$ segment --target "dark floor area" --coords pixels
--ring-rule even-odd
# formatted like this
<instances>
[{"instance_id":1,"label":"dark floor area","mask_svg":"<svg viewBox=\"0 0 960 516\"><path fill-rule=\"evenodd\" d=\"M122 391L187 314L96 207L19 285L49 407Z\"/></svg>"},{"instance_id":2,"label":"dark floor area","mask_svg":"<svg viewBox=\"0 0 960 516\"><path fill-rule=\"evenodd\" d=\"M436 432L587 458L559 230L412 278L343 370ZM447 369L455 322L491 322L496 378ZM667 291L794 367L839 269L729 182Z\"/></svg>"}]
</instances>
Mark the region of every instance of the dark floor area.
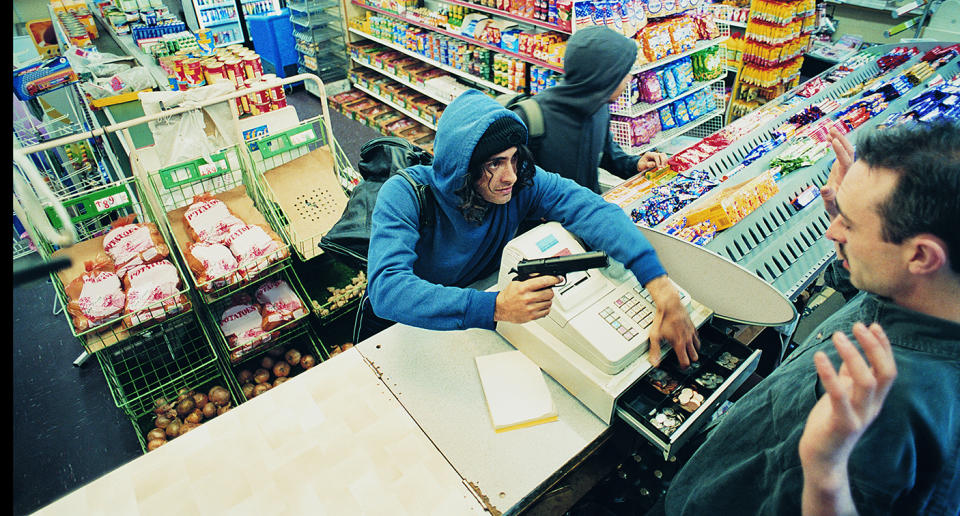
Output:
<instances>
[{"instance_id":1,"label":"dark floor area","mask_svg":"<svg viewBox=\"0 0 960 516\"><path fill-rule=\"evenodd\" d=\"M92 357L80 368L72 365L83 349L70 331L67 319L61 310L55 313L55 290L48 277L13 286L13 293L13 478L13 514L19 515L34 512L73 490L90 482L142 454L133 424L115 404L97 360ZM351 162L356 166L360 145L380 134L331 110L330 116L336 138ZM321 111L321 102L314 96L301 88L288 93L289 104L296 106L300 119L312 118ZM13 263L17 268L39 262L39 256L35 253Z\"/></svg>"}]
</instances>

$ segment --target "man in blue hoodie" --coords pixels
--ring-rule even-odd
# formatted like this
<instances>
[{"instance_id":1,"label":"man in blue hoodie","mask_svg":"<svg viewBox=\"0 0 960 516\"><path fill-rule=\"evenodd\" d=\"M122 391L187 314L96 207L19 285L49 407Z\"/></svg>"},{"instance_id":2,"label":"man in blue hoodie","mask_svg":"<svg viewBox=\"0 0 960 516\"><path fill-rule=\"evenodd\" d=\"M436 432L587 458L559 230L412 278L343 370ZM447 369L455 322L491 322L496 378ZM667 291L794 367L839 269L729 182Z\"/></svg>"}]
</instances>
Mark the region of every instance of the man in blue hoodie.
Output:
<instances>
[{"instance_id":1,"label":"man in blue hoodie","mask_svg":"<svg viewBox=\"0 0 960 516\"><path fill-rule=\"evenodd\" d=\"M543 116L544 135L530 145L536 164L546 170L557 173L599 193L598 166L621 178L627 179L641 172L658 169L666 166L667 155L650 151L640 156L626 154L611 136L608 104L616 100L626 88L631 77L630 71L638 55L636 42L606 27L592 26L576 31L568 40L564 56L564 76L556 86L547 89L532 98L539 106Z\"/></svg>"},{"instance_id":2,"label":"man in blue hoodie","mask_svg":"<svg viewBox=\"0 0 960 516\"><path fill-rule=\"evenodd\" d=\"M547 315L558 279L548 276L512 283L502 292L486 292L467 287L499 270L502 251L524 220L556 220L592 248L603 250L626 267L650 293L658 309L650 331L651 360L658 362L661 339L671 343L682 365L697 360L698 341L693 323L651 246L620 208L569 180L536 167L525 145L528 133L518 116L478 91L470 89L447 106L439 122L434 145L435 157L432 166L415 166L406 170L416 182L429 185L434 197L434 224L420 228L420 206L412 185L400 176L391 177L381 188L371 219L367 296L376 317L434 330L495 329L498 321L524 323Z\"/></svg>"}]
</instances>

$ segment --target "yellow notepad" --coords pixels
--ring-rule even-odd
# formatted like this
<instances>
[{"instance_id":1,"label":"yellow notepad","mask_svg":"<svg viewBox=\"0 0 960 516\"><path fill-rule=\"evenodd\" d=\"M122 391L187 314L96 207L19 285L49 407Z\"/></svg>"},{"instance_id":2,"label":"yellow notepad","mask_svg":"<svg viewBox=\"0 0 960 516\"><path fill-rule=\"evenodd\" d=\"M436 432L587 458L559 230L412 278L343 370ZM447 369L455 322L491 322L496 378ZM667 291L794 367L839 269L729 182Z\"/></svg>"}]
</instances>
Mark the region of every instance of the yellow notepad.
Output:
<instances>
[{"instance_id":1,"label":"yellow notepad","mask_svg":"<svg viewBox=\"0 0 960 516\"><path fill-rule=\"evenodd\" d=\"M475 357L476 362L493 427L497 433L558 420L558 412L540 368L521 352L515 350L494 354Z\"/></svg>"}]
</instances>

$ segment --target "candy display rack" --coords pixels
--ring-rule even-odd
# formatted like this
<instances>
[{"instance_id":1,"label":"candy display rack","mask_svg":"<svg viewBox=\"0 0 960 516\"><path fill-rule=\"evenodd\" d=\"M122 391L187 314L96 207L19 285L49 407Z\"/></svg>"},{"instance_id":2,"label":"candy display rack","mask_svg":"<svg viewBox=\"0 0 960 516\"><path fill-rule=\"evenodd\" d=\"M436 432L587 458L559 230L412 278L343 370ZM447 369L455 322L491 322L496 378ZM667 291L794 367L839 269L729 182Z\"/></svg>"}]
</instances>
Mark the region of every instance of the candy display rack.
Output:
<instances>
[{"instance_id":1,"label":"candy display rack","mask_svg":"<svg viewBox=\"0 0 960 516\"><path fill-rule=\"evenodd\" d=\"M821 188L826 182L833 155L829 152L812 164L793 171L778 180L778 192L733 226L717 233L713 239L703 245L755 273L791 299L799 295L835 256L833 243L823 237L830 222L820 201L798 208L792 202L798 195L812 187ZM654 226L663 231L681 218L706 207L723 188L755 178L770 168L773 161L784 156L798 141L788 138L755 160L742 164L743 160L758 148L777 138L778 130L792 117L809 107L827 102L838 102L840 107L824 116L829 118L860 99L857 86L880 77L879 82L902 75L920 62L924 53L938 45L932 42L919 42L908 45L918 49L918 54L896 66L886 69L879 67L882 57L896 51L897 45L883 45L866 50L827 70L813 80L834 76L839 78L808 97L798 96L802 85L767 103L757 111L725 127L722 131L734 131L738 136L729 145L692 166L712 180L732 180L692 202ZM909 98L922 91L933 77L949 78L957 73L959 60L955 58L932 75L889 103L886 108L852 131L851 142L863 131L876 126L891 113L905 110ZM644 194L631 197L622 191L610 191L624 200L618 204L628 213L642 206ZM638 192L651 186L641 181L631 187Z\"/></svg>"},{"instance_id":2,"label":"candy display rack","mask_svg":"<svg viewBox=\"0 0 960 516\"><path fill-rule=\"evenodd\" d=\"M293 26L293 33L296 40L296 50L299 55L298 64L300 73L312 73L328 84L345 78L347 65L344 33L345 27L342 18L340 2L333 0L290 0L287 4L291 14L290 19ZM319 96L321 93L314 88L312 83L307 83L307 90Z\"/></svg>"}]
</instances>

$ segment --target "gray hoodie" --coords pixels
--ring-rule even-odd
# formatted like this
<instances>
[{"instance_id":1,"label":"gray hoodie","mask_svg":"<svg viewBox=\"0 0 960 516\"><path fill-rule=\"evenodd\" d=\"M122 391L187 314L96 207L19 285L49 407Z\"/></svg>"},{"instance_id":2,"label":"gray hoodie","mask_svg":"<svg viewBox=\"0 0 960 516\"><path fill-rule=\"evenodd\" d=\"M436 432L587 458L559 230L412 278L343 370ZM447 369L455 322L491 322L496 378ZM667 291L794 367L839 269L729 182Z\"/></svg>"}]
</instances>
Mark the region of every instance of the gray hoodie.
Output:
<instances>
[{"instance_id":1,"label":"gray hoodie","mask_svg":"<svg viewBox=\"0 0 960 516\"><path fill-rule=\"evenodd\" d=\"M534 97L543 112L545 130L544 137L531 145L537 165L548 171L555 172L599 193L597 170L599 166L620 177L627 178L636 174L639 157L626 154L612 138L609 127L608 99L631 68L637 56L637 47L634 41L606 27L592 26L576 32L568 41L564 58L565 75L559 84L545 90Z\"/></svg>"}]
</instances>

